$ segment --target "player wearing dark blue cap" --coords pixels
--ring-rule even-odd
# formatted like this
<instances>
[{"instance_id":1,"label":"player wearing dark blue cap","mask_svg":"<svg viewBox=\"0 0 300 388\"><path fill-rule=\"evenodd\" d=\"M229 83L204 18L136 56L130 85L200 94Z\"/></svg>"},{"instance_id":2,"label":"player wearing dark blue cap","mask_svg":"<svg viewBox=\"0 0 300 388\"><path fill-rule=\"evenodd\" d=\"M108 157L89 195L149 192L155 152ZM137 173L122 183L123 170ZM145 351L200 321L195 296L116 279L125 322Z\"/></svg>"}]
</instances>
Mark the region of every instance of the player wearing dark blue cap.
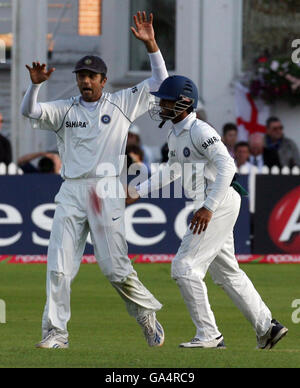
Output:
<instances>
[{"instance_id":1,"label":"player wearing dark blue cap","mask_svg":"<svg viewBox=\"0 0 300 388\"><path fill-rule=\"evenodd\" d=\"M48 80L55 69L46 70L46 65L34 62L32 67L27 66L32 82L23 100L22 114L32 119L33 128L54 131L57 137L57 143L62 163L61 174L65 181L55 199L57 205L53 222L48 251L47 280L47 299L42 322L42 341L36 346L40 348L65 348L69 347L67 324L71 316L70 305L70 286L79 269L88 233L90 232L97 261L102 271L125 302L129 313L134 317L142 328L149 346L162 346L164 342L164 330L156 318L156 313L162 306L159 302L140 282L128 256L124 217L125 203L124 197L115 195L103 196L100 202L95 192L96 187L110 185L120 187L120 175L123 168L125 151L129 127L134 120L146 112L151 98L150 91L156 91L162 82L168 75L163 58L156 43L153 26L153 16L138 12L134 17L135 27L130 27L134 36L145 44L150 60L152 71L152 76L134 87L112 93L103 90L106 82L107 67L101 58L91 55L81 58L75 66L76 80L81 94L68 99L43 103L37 103L37 94L42 83Z\"/></svg>"}]
</instances>

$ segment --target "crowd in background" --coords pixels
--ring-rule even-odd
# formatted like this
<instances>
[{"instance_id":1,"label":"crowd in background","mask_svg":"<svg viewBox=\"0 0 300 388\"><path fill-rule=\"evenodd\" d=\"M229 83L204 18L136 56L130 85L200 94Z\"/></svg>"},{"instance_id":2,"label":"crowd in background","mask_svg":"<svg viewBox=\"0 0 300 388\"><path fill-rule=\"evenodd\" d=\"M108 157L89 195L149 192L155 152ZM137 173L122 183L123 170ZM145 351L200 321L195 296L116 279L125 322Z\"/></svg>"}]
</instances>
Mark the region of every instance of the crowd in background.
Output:
<instances>
[{"instance_id":1,"label":"crowd in background","mask_svg":"<svg viewBox=\"0 0 300 388\"><path fill-rule=\"evenodd\" d=\"M238 126L234 123L225 123L222 129L222 139L230 154L234 158L237 168L244 173L250 173L251 169L255 166L259 174L265 165L269 168L275 166L281 168L286 166L292 168L296 166L300 167L300 156L298 148L293 140L285 136L284 127L280 119L276 117L270 117L266 123L266 133L255 132L249 135L248 141L238 141ZM140 129L137 125L132 124L129 129L126 151L128 169L132 163L140 163L145 165L149 172L151 172L151 164L156 163L166 163L168 160L168 144L166 143L161 146L148 146L142 143ZM17 163L19 168L25 173L49 173L60 174L61 162L57 151L48 151L29 154L19 158ZM4 163L7 167L12 161L12 149L9 140L0 133L0 163ZM206 121L205 111L200 107L196 112L199 119ZM2 127L3 118L0 113L0 131Z\"/></svg>"},{"instance_id":2,"label":"crowd in background","mask_svg":"<svg viewBox=\"0 0 300 388\"><path fill-rule=\"evenodd\" d=\"M300 167L300 154L296 143L291 139L285 136L283 124L279 118L275 117L270 117L266 123L266 133L255 132L249 135L248 141L238 141L238 126L234 123L225 123L222 129L222 139L230 154L235 161L237 168L245 173L250 173L252 167L255 166L258 173L262 172L264 166L271 168L276 165L279 168L287 167L292 168L296 166ZM132 162L145 163L148 168L151 163L165 163L168 159L168 146L166 142L160 149L159 152L153 147L147 147L141 143L139 128L133 124L129 131L127 153L129 160L129 166ZM206 116L198 111L196 116L200 119L206 121Z\"/></svg>"},{"instance_id":3,"label":"crowd in background","mask_svg":"<svg viewBox=\"0 0 300 388\"><path fill-rule=\"evenodd\" d=\"M0 163L4 163L7 167L12 161L12 148L9 140L4 136L0 133ZM2 129L3 121L3 117L1 113L0 114L0 132Z\"/></svg>"},{"instance_id":4,"label":"crowd in background","mask_svg":"<svg viewBox=\"0 0 300 388\"><path fill-rule=\"evenodd\" d=\"M244 141L238 142L238 129L236 125L232 123L228 123L223 126L223 141L232 157L235 159L236 165L239 169L243 168L244 172L250 172L252 166L257 167L259 173L265 165L269 168L276 166L280 168L285 167L293 168L295 166L300 166L300 156L298 148L293 140L285 136L283 124L279 118L275 117L269 117L266 123L266 133L255 132L249 135L248 143Z\"/></svg>"}]
</instances>

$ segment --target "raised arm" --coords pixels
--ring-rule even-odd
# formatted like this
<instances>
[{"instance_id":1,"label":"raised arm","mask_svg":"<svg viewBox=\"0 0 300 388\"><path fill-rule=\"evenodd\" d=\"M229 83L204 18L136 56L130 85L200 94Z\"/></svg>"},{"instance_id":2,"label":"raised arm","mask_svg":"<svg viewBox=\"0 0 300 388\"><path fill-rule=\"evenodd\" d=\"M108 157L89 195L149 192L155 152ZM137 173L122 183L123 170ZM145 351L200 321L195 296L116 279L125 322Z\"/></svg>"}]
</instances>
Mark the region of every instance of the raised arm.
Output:
<instances>
[{"instance_id":1,"label":"raised arm","mask_svg":"<svg viewBox=\"0 0 300 388\"><path fill-rule=\"evenodd\" d=\"M157 44L155 39L155 35L153 27L153 15L151 12L148 19L145 11L141 12L137 12L137 15L134 15L133 17L136 28L130 27L134 35L137 39L142 41L145 45L148 53L154 53L160 50Z\"/></svg>"},{"instance_id":2,"label":"raised arm","mask_svg":"<svg viewBox=\"0 0 300 388\"><path fill-rule=\"evenodd\" d=\"M41 84L49 79L51 75L55 70L54 67L47 71L46 64L42 64L42 65L38 62L33 62L32 67L26 65L27 70L28 69L32 83L29 87L23 99L21 107L21 113L28 118L32 118L37 119L41 117L42 111L40 106L37 102L37 98L38 94Z\"/></svg>"},{"instance_id":3,"label":"raised arm","mask_svg":"<svg viewBox=\"0 0 300 388\"><path fill-rule=\"evenodd\" d=\"M148 52L151 66L152 74L151 78L148 80L150 88L150 91L154 91L158 90L160 85L164 79L168 77L168 73L165 64L165 62L160 51L155 38L155 34L153 26L153 15L151 12L148 19L146 12L139 12L133 16L135 27L131 27L131 30L135 37L143 42Z\"/></svg>"},{"instance_id":4,"label":"raised arm","mask_svg":"<svg viewBox=\"0 0 300 388\"><path fill-rule=\"evenodd\" d=\"M23 156L18 159L18 166L21 166L30 162L35 159L40 158L46 156L46 152L36 152L38 153L33 153L27 154Z\"/></svg>"}]
</instances>

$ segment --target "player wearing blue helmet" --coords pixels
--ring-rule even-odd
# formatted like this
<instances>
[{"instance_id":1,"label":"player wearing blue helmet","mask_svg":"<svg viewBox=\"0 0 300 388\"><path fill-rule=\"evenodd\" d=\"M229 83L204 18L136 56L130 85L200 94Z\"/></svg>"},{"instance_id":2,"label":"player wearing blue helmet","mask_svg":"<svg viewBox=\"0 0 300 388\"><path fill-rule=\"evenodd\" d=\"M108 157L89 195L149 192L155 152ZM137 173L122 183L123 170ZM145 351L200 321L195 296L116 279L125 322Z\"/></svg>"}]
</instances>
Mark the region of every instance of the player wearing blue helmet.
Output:
<instances>
[{"instance_id":1,"label":"player wearing blue helmet","mask_svg":"<svg viewBox=\"0 0 300 388\"><path fill-rule=\"evenodd\" d=\"M194 213L190 225L187 229L177 253L172 263L172 278L176 281L196 328L196 333L193 339L180 345L185 348L225 348L224 339L217 326L214 315L211 309L204 278L208 270L215 283L221 286L252 325L256 333L258 349L271 349L289 330L276 321L247 276L239 267L234 252L234 244L233 229L239 213L241 199L234 178L236 170L234 161L228 152L219 135L209 124L196 118L194 111L197 105L198 93L196 85L188 78L176 75L165 79L157 92L151 92L160 100L151 106L150 111L151 118L162 120L161 127L167 119L172 121L172 127L168 136L169 160L167 165L138 186L129 190L131 197L127 199L127 204L133 203L140 197L147 197L150 192L154 192L180 177L186 194L193 200Z\"/></svg>"},{"instance_id":2,"label":"player wearing blue helmet","mask_svg":"<svg viewBox=\"0 0 300 388\"><path fill-rule=\"evenodd\" d=\"M198 91L196 86L193 81L186 77L177 75L167 77L161 85L159 91L150 93L152 94L160 99L160 102L151 102L149 112L152 119L157 120L163 120L159 127L162 127L166 120L173 120L177 121L183 112L187 111L188 113L197 108L198 98Z\"/></svg>"}]
</instances>

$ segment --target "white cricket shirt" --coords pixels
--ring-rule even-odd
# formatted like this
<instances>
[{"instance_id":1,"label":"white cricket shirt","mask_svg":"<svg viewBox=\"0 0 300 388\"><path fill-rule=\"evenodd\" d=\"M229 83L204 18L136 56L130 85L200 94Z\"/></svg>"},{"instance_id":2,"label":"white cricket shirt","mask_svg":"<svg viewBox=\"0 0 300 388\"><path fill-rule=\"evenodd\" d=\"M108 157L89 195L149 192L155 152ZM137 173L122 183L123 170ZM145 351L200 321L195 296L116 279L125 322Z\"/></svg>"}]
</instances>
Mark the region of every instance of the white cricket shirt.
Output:
<instances>
[{"instance_id":1,"label":"white cricket shirt","mask_svg":"<svg viewBox=\"0 0 300 388\"><path fill-rule=\"evenodd\" d=\"M74 97L67 100L59 100L40 104L43 113L39 119L31 119L32 125L36 129L51 130L56 133L58 149L62 162L61 174L63 178L92 178L100 176L118 176L124 164L119 165L120 160L119 156L125 154L128 131L131 122L148 110L149 102L152 96L149 92L149 84L146 80L132 88L126 89L113 93L104 92L98 102L96 109L90 111L80 103L80 96Z\"/></svg>"},{"instance_id":2,"label":"white cricket shirt","mask_svg":"<svg viewBox=\"0 0 300 388\"><path fill-rule=\"evenodd\" d=\"M187 196L195 201L195 208L199 208L203 206L214 212L222 201L226 194L236 171L234 161L215 129L208 124L196 118L196 113L190 113L185 119L174 125L168 136L169 160L164 169L159 171L140 185L137 189L141 197L147 196L150 191L155 191L159 188L163 187L180 177Z\"/></svg>"},{"instance_id":3,"label":"white cricket shirt","mask_svg":"<svg viewBox=\"0 0 300 388\"><path fill-rule=\"evenodd\" d=\"M148 109L150 101L155 98L148 92L158 90L164 79L169 77L161 52L148 53L152 72L152 77L133 87L113 93L104 92L97 103L87 103L81 100L81 96L73 97L69 99L43 103L37 103L37 95L41 84L29 86L22 102L21 111L24 116L30 118L33 128L55 131L56 132L58 149L62 162L61 176L65 179L92 178L106 176L112 177L120 175L124 164L124 157L126 146L129 126L135 119L145 113Z\"/></svg>"}]
</instances>

